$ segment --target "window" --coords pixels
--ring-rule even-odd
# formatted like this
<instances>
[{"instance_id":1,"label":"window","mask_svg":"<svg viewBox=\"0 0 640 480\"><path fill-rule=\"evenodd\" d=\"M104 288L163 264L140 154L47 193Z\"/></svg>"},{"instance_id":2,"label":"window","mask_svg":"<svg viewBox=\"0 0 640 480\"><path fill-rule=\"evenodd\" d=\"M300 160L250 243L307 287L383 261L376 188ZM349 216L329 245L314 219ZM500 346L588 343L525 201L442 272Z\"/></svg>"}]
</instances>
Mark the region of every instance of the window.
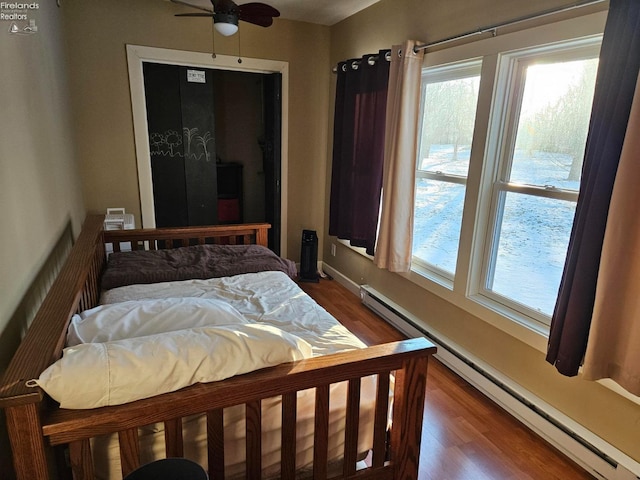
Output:
<instances>
[{"instance_id":1,"label":"window","mask_svg":"<svg viewBox=\"0 0 640 480\"><path fill-rule=\"evenodd\" d=\"M466 184L479 89L481 61L424 70L422 80L422 100L421 131L419 153L416 165L416 194L414 210L413 253L413 265L426 269L449 280L453 280L456 266Z\"/></svg>"},{"instance_id":2,"label":"window","mask_svg":"<svg viewBox=\"0 0 640 480\"><path fill-rule=\"evenodd\" d=\"M412 272L408 278L511 333L513 322L528 327L518 331L523 339L537 344L542 339L529 332L546 335L563 270L577 199L596 76L601 35L594 32L577 39L561 38L541 46L532 44L533 35L505 38L502 49L494 42L487 42L490 52L483 54L480 47L472 49L478 60L467 60L438 52L436 60L423 70L422 113L417 163Z\"/></svg>"},{"instance_id":3,"label":"window","mask_svg":"<svg viewBox=\"0 0 640 480\"><path fill-rule=\"evenodd\" d=\"M503 55L498 75L503 76L506 89L494 107L506 112L503 124L492 124L489 136L497 137L496 146L497 167L491 194L490 220L486 240L483 263L483 282L479 290L481 294L543 323L548 323L554 308L567 250L577 199L597 70L599 42L589 41Z\"/></svg>"}]
</instances>

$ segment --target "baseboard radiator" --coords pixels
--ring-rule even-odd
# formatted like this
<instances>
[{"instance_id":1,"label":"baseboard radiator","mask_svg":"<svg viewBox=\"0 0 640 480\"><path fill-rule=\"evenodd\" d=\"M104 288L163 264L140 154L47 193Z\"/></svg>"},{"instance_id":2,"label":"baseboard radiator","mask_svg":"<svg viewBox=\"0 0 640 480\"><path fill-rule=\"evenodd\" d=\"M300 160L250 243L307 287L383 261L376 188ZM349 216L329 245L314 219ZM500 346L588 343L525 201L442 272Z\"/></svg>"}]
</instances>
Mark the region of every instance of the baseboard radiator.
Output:
<instances>
[{"instance_id":1,"label":"baseboard radiator","mask_svg":"<svg viewBox=\"0 0 640 480\"><path fill-rule=\"evenodd\" d=\"M494 369L480 361L441 334L430 329L410 313L368 285L361 285L359 290L362 303L409 337L426 337L438 346L436 358L512 415L598 479L617 480L640 480L640 464L531 393L527 391Z\"/></svg>"}]
</instances>

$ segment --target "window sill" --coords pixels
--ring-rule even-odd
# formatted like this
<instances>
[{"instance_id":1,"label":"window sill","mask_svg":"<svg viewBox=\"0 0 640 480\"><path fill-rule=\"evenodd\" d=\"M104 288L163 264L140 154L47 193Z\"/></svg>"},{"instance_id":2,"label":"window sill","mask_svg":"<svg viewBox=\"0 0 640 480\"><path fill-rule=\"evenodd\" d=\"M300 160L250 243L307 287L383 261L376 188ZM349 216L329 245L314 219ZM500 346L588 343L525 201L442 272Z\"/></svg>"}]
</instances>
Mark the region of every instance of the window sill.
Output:
<instances>
[{"instance_id":1,"label":"window sill","mask_svg":"<svg viewBox=\"0 0 640 480\"><path fill-rule=\"evenodd\" d=\"M430 272L413 270L411 272L400 274L411 282L451 303L537 350L543 353L547 351L549 328L532 319L507 308L500 304L480 295L465 295L458 292L451 285L439 278L433 279Z\"/></svg>"},{"instance_id":2,"label":"window sill","mask_svg":"<svg viewBox=\"0 0 640 480\"><path fill-rule=\"evenodd\" d=\"M469 296L460 293L455 290L451 281L445 278L433 278L431 272L419 268L407 273L397 273L423 289L449 302L535 349L546 354L548 341L549 329L538 322L523 315L518 315L514 312L499 304L479 295ZM348 241L336 239L341 244L373 262L373 257L367 254L364 249L351 246Z\"/></svg>"}]
</instances>

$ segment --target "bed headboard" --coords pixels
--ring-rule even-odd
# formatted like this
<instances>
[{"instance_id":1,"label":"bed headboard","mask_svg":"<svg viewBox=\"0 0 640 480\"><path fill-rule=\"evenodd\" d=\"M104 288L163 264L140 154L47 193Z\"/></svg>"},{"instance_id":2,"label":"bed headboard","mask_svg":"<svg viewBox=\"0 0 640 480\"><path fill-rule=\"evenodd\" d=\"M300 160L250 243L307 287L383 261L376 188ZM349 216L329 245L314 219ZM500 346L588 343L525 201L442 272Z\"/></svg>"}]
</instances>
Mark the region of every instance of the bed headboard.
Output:
<instances>
[{"instance_id":1,"label":"bed headboard","mask_svg":"<svg viewBox=\"0 0 640 480\"><path fill-rule=\"evenodd\" d=\"M112 243L114 252L120 251L124 242L133 250L143 249L152 250L210 243L245 244L255 244L267 247L267 235L271 224L265 223L252 223L248 224L207 226L203 227L183 227L152 229L124 230L109 230L104 232L104 243Z\"/></svg>"}]
</instances>

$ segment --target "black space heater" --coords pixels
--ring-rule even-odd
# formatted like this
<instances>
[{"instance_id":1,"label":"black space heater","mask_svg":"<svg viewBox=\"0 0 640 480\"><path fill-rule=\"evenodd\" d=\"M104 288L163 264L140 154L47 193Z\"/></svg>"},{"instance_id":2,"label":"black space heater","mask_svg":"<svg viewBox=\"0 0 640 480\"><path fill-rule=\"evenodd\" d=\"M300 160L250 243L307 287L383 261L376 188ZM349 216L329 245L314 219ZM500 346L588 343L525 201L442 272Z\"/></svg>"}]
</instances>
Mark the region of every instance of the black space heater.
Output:
<instances>
[{"instance_id":1,"label":"black space heater","mask_svg":"<svg viewBox=\"0 0 640 480\"><path fill-rule=\"evenodd\" d=\"M303 230L302 234L301 251L301 259L299 277L299 281L312 282L319 282L319 276L317 270L317 260L318 240L316 231L310 230Z\"/></svg>"}]
</instances>

